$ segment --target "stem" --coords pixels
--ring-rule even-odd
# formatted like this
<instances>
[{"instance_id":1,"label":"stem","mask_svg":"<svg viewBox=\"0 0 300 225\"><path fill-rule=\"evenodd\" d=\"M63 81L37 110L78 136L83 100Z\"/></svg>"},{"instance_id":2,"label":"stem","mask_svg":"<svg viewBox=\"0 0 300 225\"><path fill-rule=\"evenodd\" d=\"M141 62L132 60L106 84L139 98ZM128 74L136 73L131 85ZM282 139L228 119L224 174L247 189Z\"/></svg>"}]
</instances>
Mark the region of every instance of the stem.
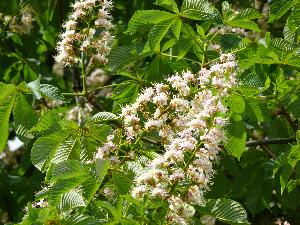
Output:
<instances>
[{"instance_id":1,"label":"stem","mask_svg":"<svg viewBox=\"0 0 300 225\"><path fill-rule=\"evenodd\" d=\"M244 47L240 49L230 52L230 54L234 54L244 50L248 48L248 46L247 46L245 47ZM219 56L218 58L216 58L212 60L211 61L204 64L206 66L210 64L219 60Z\"/></svg>"},{"instance_id":2,"label":"stem","mask_svg":"<svg viewBox=\"0 0 300 225\"><path fill-rule=\"evenodd\" d=\"M80 93L62 93L62 95L67 96L83 96L86 94Z\"/></svg>"},{"instance_id":3,"label":"stem","mask_svg":"<svg viewBox=\"0 0 300 225\"><path fill-rule=\"evenodd\" d=\"M206 58L206 54L208 45L205 43L203 47L203 54L201 66L203 68L205 64Z\"/></svg>"},{"instance_id":4,"label":"stem","mask_svg":"<svg viewBox=\"0 0 300 225\"><path fill-rule=\"evenodd\" d=\"M99 87L88 91L88 93L96 92L97 91L107 88L115 87L121 85L129 83L132 83L130 82L123 82L125 83L117 84L113 84Z\"/></svg>"},{"instance_id":5,"label":"stem","mask_svg":"<svg viewBox=\"0 0 300 225\"><path fill-rule=\"evenodd\" d=\"M82 93L85 97L88 93L87 88L86 78L87 76L85 69L85 62L84 64L85 59L85 55L83 53L82 56L81 62L82 66L82 77L83 89Z\"/></svg>"},{"instance_id":6,"label":"stem","mask_svg":"<svg viewBox=\"0 0 300 225\"><path fill-rule=\"evenodd\" d=\"M160 53L160 55L161 55L173 58L181 59L195 63L200 65L202 64L198 62L198 61L186 58L182 57L175 56L163 53Z\"/></svg>"},{"instance_id":7,"label":"stem","mask_svg":"<svg viewBox=\"0 0 300 225\"><path fill-rule=\"evenodd\" d=\"M293 120L291 116L287 111L283 105L281 108L280 106L280 110L279 113L285 117L288 123L292 128L296 133L298 129L298 128L294 121Z\"/></svg>"}]
</instances>

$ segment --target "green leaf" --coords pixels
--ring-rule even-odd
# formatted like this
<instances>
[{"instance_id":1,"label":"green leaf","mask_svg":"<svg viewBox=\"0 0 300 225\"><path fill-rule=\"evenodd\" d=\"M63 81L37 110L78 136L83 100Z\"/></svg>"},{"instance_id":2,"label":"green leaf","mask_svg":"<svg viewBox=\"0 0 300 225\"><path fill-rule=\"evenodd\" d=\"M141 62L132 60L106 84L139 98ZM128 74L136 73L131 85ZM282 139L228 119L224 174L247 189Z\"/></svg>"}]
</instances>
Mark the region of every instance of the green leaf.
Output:
<instances>
[{"instance_id":1,"label":"green leaf","mask_svg":"<svg viewBox=\"0 0 300 225\"><path fill-rule=\"evenodd\" d=\"M95 139L88 136L82 136L80 140L80 160L84 162L88 161L93 159L95 155L97 147L99 147L99 144Z\"/></svg>"},{"instance_id":2,"label":"green leaf","mask_svg":"<svg viewBox=\"0 0 300 225\"><path fill-rule=\"evenodd\" d=\"M68 160L70 161L66 161L55 164L53 164L53 166L51 174L51 182L53 182L64 179L68 179L79 176L86 176L88 175L87 171L86 173L83 166L80 162L73 160Z\"/></svg>"},{"instance_id":3,"label":"green leaf","mask_svg":"<svg viewBox=\"0 0 300 225\"><path fill-rule=\"evenodd\" d=\"M206 0L184 0L184 1L181 8L181 15L184 17L195 20L208 20L212 19L214 11L214 9L210 3Z\"/></svg>"},{"instance_id":4,"label":"green leaf","mask_svg":"<svg viewBox=\"0 0 300 225\"><path fill-rule=\"evenodd\" d=\"M245 209L237 202L230 199L226 199L222 198L223 199L215 199L217 200L212 199L208 200L206 205L204 209L206 213L212 216L225 223L232 224L250 224L247 219L247 213Z\"/></svg>"},{"instance_id":5,"label":"green leaf","mask_svg":"<svg viewBox=\"0 0 300 225\"><path fill-rule=\"evenodd\" d=\"M297 3L297 0L284 0L286 1L278 0L272 0L270 6L269 22L274 22L274 21L279 19L289 10Z\"/></svg>"},{"instance_id":6,"label":"green leaf","mask_svg":"<svg viewBox=\"0 0 300 225\"><path fill-rule=\"evenodd\" d=\"M81 194L78 191L72 190L71 191L64 194L61 197L60 203L58 207L60 211L64 211L66 212L72 209L80 207L85 207L86 205L85 201Z\"/></svg>"},{"instance_id":7,"label":"green leaf","mask_svg":"<svg viewBox=\"0 0 300 225\"><path fill-rule=\"evenodd\" d=\"M172 30L174 34L174 35L177 39L178 40L179 40L181 31L182 23L181 19L179 18L177 18L172 26Z\"/></svg>"},{"instance_id":8,"label":"green leaf","mask_svg":"<svg viewBox=\"0 0 300 225\"><path fill-rule=\"evenodd\" d=\"M241 38L236 35L232 34L225 34L221 36L220 41L221 46L222 50L226 51L229 50L233 49L238 47L242 40Z\"/></svg>"},{"instance_id":9,"label":"green leaf","mask_svg":"<svg viewBox=\"0 0 300 225\"><path fill-rule=\"evenodd\" d=\"M226 101L227 105L232 113L236 113L240 114L244 112L245 108L245 102L243 98L243 97L236 95L233 94L228 97Z\"/></svg>"},{"instance_id":10,"label":"green leaf","mask_svg":"<svg viewBox=\"0 0 300 225\"><path fill-rule=\"evenodd\" d=\"M289 164L288 164L284 166L281 172L280 177L280 186L281 194L283 193L287 185L294 170L292 166Z\"/></svg>"},{"instance_id":11,"label":"green leaf","mask_svg":"<svg viewBox=\"0 0 300 225\"><path fill-rule=\"evenodd\" d=\"M62 219L61 224L64 225L92 225L101 224L101 222L97 221L91 217L86 216L81 214L82 213L75 213L77 214L68 215L64 218Z\"/></svg>"},{"instance_id":12,"label":"green leaf","mask_svg":"<svg viewBox=\"0 0 300 225\"><path fill-rule=\"evenodd\" d=\"M0 105L0 129L1 133L0 138L0 151L4 150L7 144L7 140L9 135L9 120L11 112L12 111L15 100L15 96L12 96L8 98Z\"/></svg>"},{"instance_id":13,"label":"green leaf","mask_svg":"<svg viewBox=\"0 0 300 225\"><path fill-rule=\"evenodd\" d=\"M166 20L159 23L153 26L150 31L148 37L150 49L152 54L159 45L162 40L175 21L174 19L169 19L171 20Z\"/></svg>"},{"instance_id":14,"label":"green leaf","mask_svg":"<svg viewBox=\"0 0 300 225\"><path fill-rule=\"evenodd\" d=\"M239 160L246 148L246 141L247 135L243 122L241 115L235 114L231 117L230 123L227 128L227 134L228 140L226 144L225 143L225 148L228 154L234 156Z\"/></svg>"},{"instance_id":15,"label":"green leaf","mask_svg":"<svg viewBox=\"0 0 300 225\"><path fill-rule=\"evenodd\" d=\"M248 186L247 191L245 198L245 204L247 208L251 213L252 215L256 215L256 214L261 212L265 209L269 207L269 205L268 205L272 200L272 191L274 187L273 186L272 178L268 178L266 172L264 171L264 167L259 167L255 164L254 163L253 167L249 167L251 174L245 177L246 182L249 182L250 185Z\"/></svg>"},{"instance_id":16,"label":"green leaf","mask_svg":"<svg viewBox=\"0 0 300 225\"><path fill-rule=\"evenodd\" d=\"M57 163L66 161L72 158L79 159L79 155L76 151L78 146L78 139L73 137L71 137L62 142L62 143L51 160L53 162Z\"/></svg>"},{"instance_id":17,"label":"green leaf","mask_svg":"<svg viewBox=\"0 0 300 225\"><path fill-rule=\"evenodd\" d=\"M69 151L68 144L69 144L67 140L75 131L75 129L74 129L68 128L70 129L65 129L59 130L54 133L47 136L41 137L37 139L33 146L31 150L31 159L33 164L40 170L44 172L51 163L57 163L52 159L61 160L56 157L55 157L57 153L62 156L65 151Z\"/></svg>"},{"instance_id":18,"label":"green leaf","mask_svg":"<svg viewBox=\"0 0 300 225\"><path fill-rule=\"evenodd\" d=\"M246 8L248 9L244 9L239 11L238 12L232 19L237 20L250 20L260 18L263 16L255 9L253 8Z\"/></svg>"},{"instance_id":19,"label":"green leaf","mask_svg":"<svg viewBox=\"0 0 300 225\"><path fill-rule=\"evenodd\" d=\"M65 99L63 95L60 92L58 88L52 85L46 84L41 84L40 86L40 90L42 94L55 101L61 104L64 103L65 103Z\"/></svg>"},{"instance_id":20,"label":"green leaf","mask_svg":"<svg viewBox=\"0 0 300 225\"><path fill-rule=\"evenodd\" d=\"M144 46L138 45L132 45L128 46L121 46L117 48L112 50L109 56L109 64L108 64L111 69L115 71L119 69L128 64L133 63L150 55L150 52L148 52L142 53Z\"/></svg>"},{"instance_id":21,"label":"green leaf","mask_svg":"<svg viewBox=\"0 0 300 225\"><path fill-rule=\"evenodd\" d=\"M149 24L157 24L163 22L161 21L169 20L175 17L176 15L164 11L156 10L138 10L140 11L136 11L134 15L131 18L128 25L128 29L127 29L126 33L136 33L141 26Z\"/></svg>"},{"instance_id":22,"label":"green leaf","mask_svg":"<svg viewBox=\"0 0 300 225\"><path fill-rule=\"evenodd\" d=\"M41 90L41 86L40 82L41 78L40 77L34 81L31 82L27 84L27 85L31 91L34 97L39 100L42 99L42 94L40 88Z\"/></svg>"},{"instance_id":23,"label":"green leaf","mask_svg":"<svg viewBox=\"0 0 300 225\"><path fill-rule=\"evenodd\" d=\"M13 113L14 117L14 121L16 125L16 127L20 125L24 126L24 128L29 129L37 122L37 118L32 108L32 107L27 101L24 95L20 93L19 92L16 96L14 108Z\"/></svg>"},{"instance_id":24,"label":"green leaf","mask_svg":"<svg viewBox=\"0 0 300 225\"><path fill-rule=\"evenodd\" d=\"M97 173L97 178L98 182L102 183L102 182L104 179L106 175L109 168L110 168L110 164L108 160L104 160L96 159L95 165L96 175Z\"/></svg>"},{"instance_id":25,"label":"green leaf","mask_svg":"<svg viewBox=\"0 0 300 225\"><path fill-rule=\"evenodd\" d=\"M158 82L162 80L163 80L164 76L167 76L170 72L168 65L166 65L163 57L159 55L158 54L150 64L145 75L145 79L148 81L153 82Z\"/></svg>"},{"instance_id":26,"label":"green leaf","mask_svg":"<svg viewBox=\"0 0 300 225\"><path fill-rule=\"evenodd\" d=\"M101 143L105 142L107 140L107 136L111 134L112 132L112 128L108 125L99 124L94 124L90 126L89 125L89 130L87 135L91 136L93 138Z\"/></svg>"},{"instance_id":27,"label":"green leaf","mask_svg":"<svg viewBox=\"0 0 300 225\"><path fill-rule=\"evenodd\" d=\"M238 12L238 14L230 14L232 15L228 18L227 18L225 22L229 25L234 27L238 27L246 29L254 30L259 32L260 30L258 26L255 22L254 22L250 20L260 18L263 16L256 10L251 8L247 8Z\"/></svg>"},{"instance_id":28,"label":"green leaf","mask_svg":"<svg viewBox=\"0 0 300 225\"><path fill-rule=\"evenodd\" d=\"M39 120L35 126L30 129L30 132L40 134L44 134L46 131L58 128L59 126L60 128L59 122L61 121L61 117L59 115L57 110L53 110L49 111L39 119Z\"/></svg>"},{"instance_id":29,"label":"green leaf","mask_svg":"<svg viewBox=\"0 0 300 225\"><path fill-rule=\"evenodd\" d=\"M156 0L155 4L163 7L176 13L180 13L179 12L176 2L173 0Z\"/></svg>"},{"instance_id":30,"label":"green leaf","mask_svg":"<svg viewBox=\"0 0 300 225\"><path fill-rule=\"evenodd\" d=\"M235 19L228 21L228 23L230 26L243 28L246 29L254 30L255 31L260 32L260 30L258 26L254 21L248 20L233 20Z\"/></svg>"},{"instance_id":31,"label":"green leaf","mask_svg":"<svg viewBox=\"0 0 300 225\"><path fill-rule=\"evenodd\" d=\"M15 86L11 84L5 84L1 82L0 83L0 105L2 105L16 90Z\"/></svg>"},{"instance_id":32,"label":"green leaf","mask_svg":"<svg viewBox=\"0 0 300 225\"><path fill-rule=\"evenodd\" d=\"M100 112L96 114L90 118L88 122L89 124L98 123L109 121L118 120L118 116L112 113L108 112Z\"/></svg>"},{"instance_id":33,"label":"green leaf","mask_svg":"<svg viewBox=\"0 0 300 225\"><path fill-rule=\"evenodd\" d=\"M179 59L183 58L188 53L191 48L193 44L193 41L189 38L183 38L181 39L175 43L175 44L172 48L172 54L176 56L178 56Z\"/></svg>"},{"instance_id":34,"label":"green leaf","mask_svg":"<svg viewBox=\"0 0 300 225\"><path fill-rule=\"evenodd\" d=\"M283 33L285 39L291 42L296 42L296 44L299 40L300 14L300 3L294 7L294 8L292 12L288 18L285 25Z\"/></svg>"}]
</instances>

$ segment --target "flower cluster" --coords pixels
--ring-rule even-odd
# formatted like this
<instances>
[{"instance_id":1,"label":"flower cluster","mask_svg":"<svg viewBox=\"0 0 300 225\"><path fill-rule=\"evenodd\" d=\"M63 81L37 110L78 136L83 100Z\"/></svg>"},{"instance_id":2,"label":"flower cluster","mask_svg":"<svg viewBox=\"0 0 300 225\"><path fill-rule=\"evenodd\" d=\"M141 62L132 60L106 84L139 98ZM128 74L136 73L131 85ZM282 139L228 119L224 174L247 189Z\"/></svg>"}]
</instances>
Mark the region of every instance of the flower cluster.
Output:
<instances>
[{"instance_id":1,"label":"flower cluster","mask_svg":"<svg viewBox=\"0 0 300 225\"><path fill-rule=\"evenodd\" d=\"M7 15L0 14L0 23L3 22L4 24L8 24L9 30L13 32L15 32L22 35L23 34L29 34L33 27L33 14L29 8L25 8L27 9L22 10L19 15L15 16Z\"/></svg>"},{"instance_id":2,"label":"flower cluster","mask_svg":"<svg viewBox=\"0 0 300 225\"><path fill-rule=\"evenodd\" d=\"M107 56L111 49L110 47L113 37L110 32L113 27L112 18L109 12L112 6L112 2L109 0L81 0L76 2L72 5L73 11L70 15L67 22L65 22L63 26L65 30L60 36L60 40L57 47L58 54L55 58L57 62L67 65L77 64L79 62L84 63L81 59L82 54L91 57L89 58L103 64L107 64ZM88 27L85 21L89 21Z\"/></svg>"},{"instance_id":3,"label":"flower cluster","mask_svg":"<svg viewBox=\"0 0 300 225\"><path fill-rule=\"evenodd\" d=\"M204 68L197 74L186 72L169 77L166 84L160 83L144 90L134 103L123 108L120 116L124 122L124 129L128 143L138 140L146 134L155 133L159 137L164 151L148 163L143 172L136 177L136 185L132 191L133 197L140 199L146 196L151 199L160 199L169 203L169 211L167 217L171 224L188 224L195 211L193 205L200 205L204 203L203 194L208 188L213 172L213 163L220 149L219 144L225 140L224 127L227 122L227 110L224 104L224 99L228 94L228 90L236 84L236 64L234 56L230 54L222 54L219 63L212 65L209 70ZM118 147L112 143L110 137L109 143L98 149L97 158L110 159L117 151Z\"/></svg>"},{"instance_id":4,"label":"flower cluster","mask_svg":"<svg viewBox=\"0 0 300 225\"><path fill-rule=\"evenodd\" d=\"M78 122L79 124L83 120L89 115L90 115L93 110L93 106L89 103L85 102L85 99L83 98L79 98L77 106L74 107L67 112L67 116L68 120L72 120Z\"/></svg>"}]
</instances>

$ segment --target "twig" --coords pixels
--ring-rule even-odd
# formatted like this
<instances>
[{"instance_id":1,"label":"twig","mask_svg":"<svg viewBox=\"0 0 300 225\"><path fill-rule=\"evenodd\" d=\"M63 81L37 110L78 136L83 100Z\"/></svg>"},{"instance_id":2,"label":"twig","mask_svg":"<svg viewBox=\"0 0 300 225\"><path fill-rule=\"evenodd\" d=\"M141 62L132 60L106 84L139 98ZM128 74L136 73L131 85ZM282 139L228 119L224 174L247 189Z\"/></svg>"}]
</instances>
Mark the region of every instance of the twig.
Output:
<instances>
[{"instance_id":1,"label":"twig","mask_svg":"<svg viewBox=\"0 0 300 225\"><path fill-rule=\"evenodd\" d=\"M296 138L276 138L272 139L264 139L249 141L246 143L246 147L251 147L255 146L264 145L279 144L280 145L287 144L291 143L296 142Z\"/></svg>"},{"instance_id":2,"label":"twig","mask_svg":"<svg viewBox=\"0 0 300 225\"><path fill-rule=\"evenodd\" d=\"M298 129L298 127L297 126L290 115L285 108L286 107L281 106L283 107L280 107L278 114L281 115L283 115L286 119L288 123L296 133Z\"/></svg>"},{"instance_id":3,"label":"twig","mask_svg":"<svg viewBox=\"0 0 300 225\"><path fill-rule=\"evenodd\" d=\"M201 63L195 60L194 60L187 58L176 56L163 53L160 53L160 55L172 58L182 59L188 61L195 63L199 65L201 65Z\"/></svg>"}]
</instances>

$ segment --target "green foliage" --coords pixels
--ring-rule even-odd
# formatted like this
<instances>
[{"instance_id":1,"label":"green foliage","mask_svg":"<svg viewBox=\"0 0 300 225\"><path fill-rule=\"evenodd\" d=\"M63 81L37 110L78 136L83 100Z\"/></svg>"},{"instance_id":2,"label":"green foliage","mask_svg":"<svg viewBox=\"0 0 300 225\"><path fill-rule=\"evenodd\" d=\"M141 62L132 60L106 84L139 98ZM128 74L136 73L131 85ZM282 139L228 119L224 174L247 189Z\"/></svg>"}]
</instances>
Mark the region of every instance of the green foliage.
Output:
<instances>
[{"instance_id":1,"label":"green foliage","mask_svg":"<svg viewBox=\"0 0 300 225\"><path fill-rule=\"evenodd\" d=\"M12 0L0 2L0 152L0 220L4 223L18 223L24 215L22 224L73 224L167 224L168 205L150 198L143 202L132 197L131 192L135 184L135 178L143 171L149 160L162 153L161 144L162 140L150 132L129 144L121 144L124 137L123 122L118 115L124 105L134 102L141 90L158 82L164 82L169 75L188 70L196 74L203 68L209 68L218 62L220 52L234 54L238 63L237 68L238 86L230 90L229 97L223 102L227 105L229 119L226 129L226 138L220 147L224 148L214 168L216 174L210 188L204 196L208 199L204 207L197 206L192 224L198 224L202 215L210 215L223 223L232 224L274 224L276 217L282 217L291 224L299 222L300 174L299 122L300 90L300 4L298 0L273 0L268 3L269 13L251 1L170 0L128 1L114 0L115 41L110 54L108 65L100 67L109 79L92 80L92 72L100 66L87 61L83 54L81 63L87 68L61 68L53 60L57 38L63 21L72 9L67 1ZM104 146L109 134L114 134L120 147L119 152L122 166L105 160L95 159L98 148ZM23 10L31 12L34 18L33 28L28 35L11 30L10 22L3 22L4 15L14 15L16 21L21 21ZM10 151L7 143L17 137L25 144L14 153ZM79 120L75 122L70 115L75 108ZM35 206L39 200L49 203L44 207ZM180 187L185 192L184 186L190 185L183 182ZM106 193L108 189L112 191L111 196ZM27 205L28 209L26 213L22 210ZM87 83L87 93L83 89ZM167 168L172 170L173 164ZM134 157L128 154L134 152Z\"/></svg>"}]
</instances>

